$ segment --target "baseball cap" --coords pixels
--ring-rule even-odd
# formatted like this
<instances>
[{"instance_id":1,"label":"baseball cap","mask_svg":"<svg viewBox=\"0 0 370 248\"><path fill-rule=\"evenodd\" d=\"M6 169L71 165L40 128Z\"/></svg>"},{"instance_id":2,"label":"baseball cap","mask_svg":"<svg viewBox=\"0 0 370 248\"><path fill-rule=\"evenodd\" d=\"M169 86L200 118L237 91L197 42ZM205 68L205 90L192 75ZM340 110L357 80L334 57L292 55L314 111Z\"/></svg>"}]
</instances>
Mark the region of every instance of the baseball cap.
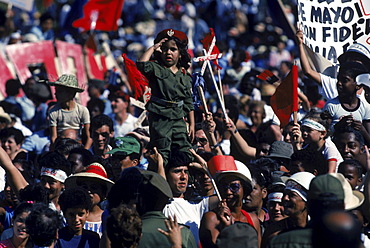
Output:
<instances>
[{"instance_id":1,"label":"baseball cap","mask_svg":"<svg viewBox=\"0 0 370 248\"><path fill-rule=\"evenodd\" d=\"M119 137L115 138L115 140L116 148L112 149L112 150L107 152L106 154L125 155L129 155L133 153L141 154L140 147L140 143L134 138L130 136L126 136L124 137Z\"/></svg>"},{"instance_id":2,"label":"baseball cap","mask_svg":"<svg viewBox=\"0 0 370 248\"><path fill-rule=\"evenodd\" d=\"M344 200L345 210L349 210L354 209L358 207L363 203L364 199L364 195L360 192L352 189L349 183L341 173L328 173L330 174L321 175L312 180L309 191L308 196L309 199L320 199L320 196L325 193L332 193L336 196L338 200Z\"/></svg>"}]
</instances>

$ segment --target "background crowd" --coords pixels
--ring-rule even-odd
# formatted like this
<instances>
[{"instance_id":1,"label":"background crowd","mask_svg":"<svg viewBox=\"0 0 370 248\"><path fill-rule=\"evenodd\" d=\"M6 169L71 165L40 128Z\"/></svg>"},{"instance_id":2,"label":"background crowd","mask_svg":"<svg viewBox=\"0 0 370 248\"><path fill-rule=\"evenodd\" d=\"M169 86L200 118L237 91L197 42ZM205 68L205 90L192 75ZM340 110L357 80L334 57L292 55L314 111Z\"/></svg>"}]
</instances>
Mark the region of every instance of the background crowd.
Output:
<instances>
[{"instance_id":1,"label":"background crowd","mask_svg":"<svg viewBox=\"0 0 370 248\"><path fill-rule=\"evenodd\" d=\"M362 85L359 75L369 75L370 55L369 47L351 46L340 58L337 79L314 71L310 66L303 47L304 35L298 29L295 40L289 39L271 16L268 2L263 0L229 1L156 1L137 0L125 1L118 30L114 32L82 32L71 25L84 1L60 1L37 1L33 12L28 13L16 8L0 10L0 41L2 47L13 44L46 40L60 40L85 46L93 33L98 52L103 43L107 43L118 65L122 66L122 74L112 70L106 71L103 80L90 78L85 88L73 75L62 75L54 82L49 82L43 64L31 66L32 76L23 84L16 78L4 82L6 90L0 103L0 188L2 192L0 204L1 247L370 247L367 225L370 219L369 182L370 109L366 79ZM161 105L158 115L182 107L187 99L161 99L156 96L160 90L151 84L153 96L148 105L149 119L144 110L133 104L133 91L121 59L122 52L137 63L139 70L150 79L149 58L169 46L181 49L179 44L184 41L191 58L203 55L201 41L212 27L222 57L203 75L206 107L197 101L187 110L193 114L176 119L188 124L188 130L174 125L160 126L161 118L150 117L155 105ZM270 99L295 62L299 64L299 108L297 120L292 117L288 125L282 126L270 105ZM161 140L154 132L171 133L182 133L191 146L185 152L174 144L166 155L160 150ZM203 63L191 61L187 67L175 64L173 74L192 74L200 71ZM287 18L294 26L297 6L295 1L283 1ZM278 78L272 84L256 77L266 68ZM85 107L78 102L78 93L87 90L89 99ZM154 66L155 80L166 82L162 68ZM221 83L222 105L216 93L213 77ZM172 29L173 34L161 30ZM186 34L186 40L178 30Z\"/></svg>"}]
</instances>

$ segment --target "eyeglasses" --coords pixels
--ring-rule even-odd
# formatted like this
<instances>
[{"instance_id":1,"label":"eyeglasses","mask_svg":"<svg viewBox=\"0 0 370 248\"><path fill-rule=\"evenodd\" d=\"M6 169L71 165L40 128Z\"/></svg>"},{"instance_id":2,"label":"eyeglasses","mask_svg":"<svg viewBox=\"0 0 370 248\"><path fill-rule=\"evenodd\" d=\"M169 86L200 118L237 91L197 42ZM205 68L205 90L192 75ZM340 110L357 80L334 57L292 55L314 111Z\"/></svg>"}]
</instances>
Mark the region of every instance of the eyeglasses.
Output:
<instances>
[{"instance_id":1,"label":"eyeglasses","mask_svg":"<svg viewBox=\"0 0 370 248\"><path fill-rule=\"evenodd\" d=\"M230 190L231 192L235 194L239 193L240 189L242 186L238 183L232 183L230 184L220 184L221 187L226 190Z\"/></svg>"},{"instance_id":2,"label":"eyeglasses","mask_svg":"<svg viewBox=\"0 0 370 248\"><path fill-rule=\"evenodd\" d=\"M205 138L201 138L195 137L194 139L194 143L197 143L198 142L204 145L205 144L207 144L208 140Z\"/></svg>"}]
</instances>

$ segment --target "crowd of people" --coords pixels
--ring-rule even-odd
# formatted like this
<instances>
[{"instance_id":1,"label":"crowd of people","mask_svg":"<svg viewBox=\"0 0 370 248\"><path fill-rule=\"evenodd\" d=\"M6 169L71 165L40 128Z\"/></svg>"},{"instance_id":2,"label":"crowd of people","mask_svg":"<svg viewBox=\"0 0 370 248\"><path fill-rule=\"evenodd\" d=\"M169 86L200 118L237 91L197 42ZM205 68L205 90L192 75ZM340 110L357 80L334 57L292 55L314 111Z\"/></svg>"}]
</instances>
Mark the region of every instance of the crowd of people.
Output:
<instances>
[{"instance_id":1,"label":"crowd of people","mask_svg":"<svg viewBox=\"0 0 370 248\"><path fill-rule=\"evenodd\" d=\"M136 77L147 81L152 94L144 110L132 104L135 89L125 77L111 70L106 72L104 80L89 79L85 89L74 75L64 74L51 83L38 70L22 85L17 78L5 82L6 93L0 104L0 188L2 192L0 204L0 247L131 247L270 247L370 247L368 224L370 219L370 157L368 147L370 143L370 104L368 80L370 67L370 49L361 44L354 43L339 58L337 78L320 73L311 68L303 46L305 34L297 30L295 43L283 36L268 16L263 15L262 1L235 1L229 2L201 1L167 2L126 1L119 31L114 33L97 32L101 42L108 42L114 54L125 52L136 61ZM3 12L2 45L57 39L84 44L86 37L67 25L77 2L55 2L39 19L41 25L24 27L24 16L20 10ZM283 127L270 105L270 97L290 70L294 58L300 61L299 112ZM201 40L208 31L213 28L222 57L200 77L202 62L194 62L192 58L201 54ZM277 81L271 84L256 77L264 68L275 74ZM78 93L88 90L89 100L85 106L78 102ZM194 85L194 81L204 83L203 96ZM215 16L223 16L224 22L213 22ZM286 3L286 11L293 7L294 3ZM223 84L218 91L213 81ZM16 29L19 39L14 41Z\"/></svg>"}]
</instances>

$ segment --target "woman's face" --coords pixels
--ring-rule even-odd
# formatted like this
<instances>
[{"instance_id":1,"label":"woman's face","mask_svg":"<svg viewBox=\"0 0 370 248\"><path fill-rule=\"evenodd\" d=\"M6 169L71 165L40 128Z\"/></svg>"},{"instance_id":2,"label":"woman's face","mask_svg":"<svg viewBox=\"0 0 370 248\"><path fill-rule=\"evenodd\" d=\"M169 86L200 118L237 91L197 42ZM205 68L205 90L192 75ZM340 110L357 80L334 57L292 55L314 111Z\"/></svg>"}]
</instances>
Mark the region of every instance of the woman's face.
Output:
<instances>
[{"instance_id":1,"label":"woman's face","mask_svg":"<svg viewBox=\"0 0 370 248\"><path fill-rule=\"evenodd\" d=\"M22 213L16 216L15 217L13 221L13 228L14 236L20 239L25 239L29 236L26 232L26 228L25 221L27 217L29 214L29 212L22 212Z\"/></svg>"},{"instance_id":2,"label":"woman's face","mask_svg":"<svg viewBox=\"0 0 370 248\"><path fill-rule=\"evenodd\" d=\"M227 176L223 178L222 178L218 184L220 193L222 198L222 199L226 199L226 202L229 208L238 207L242 205L242 200L244 195L244 191L240 180L233 176Z\"/></svg>"},{"instance_id":3,"label":"woman's face","mask_svg":"<svg viewBox=\"0 0 370 248\"><path fill-rule=\"evenodd\" d=\"M252 123L256 126L260 125L263 121L263 113L264 111L261 107L257 106L253 107L255 108L250 109L250 116Z\"/></svg>"},{"instance_id":4,"label":"woman's face","mask_svg":"<svg viewBox=\"0 0 370 248\"><path fill-rule=\"evenodd\" d=\"M11 136L3 140L2 141L2 146L3 148L9 156L10 156L16 152L20 149L21 144L17 144L14 138L14 136Z\"/></svg>"}]
</instances>

